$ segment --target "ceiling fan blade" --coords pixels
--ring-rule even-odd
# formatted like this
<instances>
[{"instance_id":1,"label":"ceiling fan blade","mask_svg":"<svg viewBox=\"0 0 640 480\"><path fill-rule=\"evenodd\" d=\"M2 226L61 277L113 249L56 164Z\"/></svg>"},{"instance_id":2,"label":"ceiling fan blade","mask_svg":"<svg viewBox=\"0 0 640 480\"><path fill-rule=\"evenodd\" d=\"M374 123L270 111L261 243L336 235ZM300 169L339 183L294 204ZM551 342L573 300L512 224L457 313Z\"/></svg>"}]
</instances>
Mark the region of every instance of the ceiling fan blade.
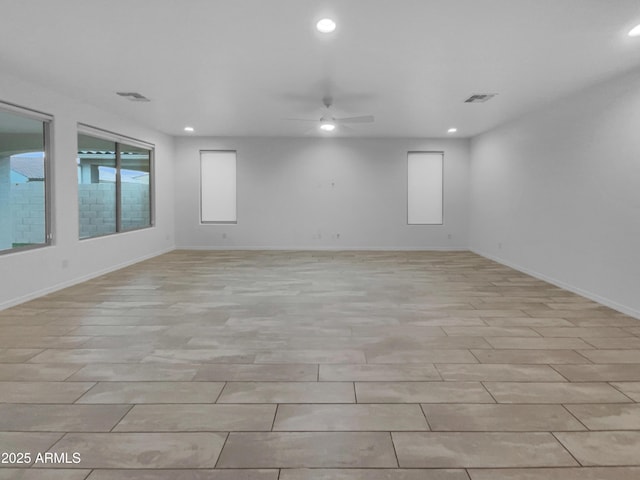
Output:
<instances>
[{"instance_id":1,"label":"ceiling fan blade","mask_svg":"<svg viewBox=\"0 0 640 480\"><path fill-rule=\"evenodd\" d=\"M281 120L290 121L295 121L308 122L312 122L316 123L320 121L316 119L312 119L294 118L284 118Z\"/></svg>"},{"instance_id":2,"label":"ceiling fan blade","mask_svg":"<svg viewBox=\"0 0 640 480\"><path fill-rule=\"evenodd\" d=\"M347 117L341 118L337 118L335 119L337 123L369 123L374 122L375 118L371 115L367 115L363 116Z\"/></svg>"}]
</instances>

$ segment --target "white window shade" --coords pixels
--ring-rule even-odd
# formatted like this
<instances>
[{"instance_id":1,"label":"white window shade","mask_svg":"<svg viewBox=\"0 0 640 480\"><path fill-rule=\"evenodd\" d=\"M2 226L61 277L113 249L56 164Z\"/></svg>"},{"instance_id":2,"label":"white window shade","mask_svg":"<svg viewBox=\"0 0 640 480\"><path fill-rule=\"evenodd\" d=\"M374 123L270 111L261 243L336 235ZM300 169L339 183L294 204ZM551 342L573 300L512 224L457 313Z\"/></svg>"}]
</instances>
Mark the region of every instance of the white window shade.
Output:
<instances>
[{"instance_id":1,"label":"white window shade","mask_svg":"<svg viewBox=\"0 0 640 480\"><path fill-rule=\"evenodd\" d=\"M408 224L416 224L439 225L443 224L443 152L408 152Z\"/></svg>"},{"instance_id":2,"label":"white window shade","mask_svg":"<svg viewBox=\"0 0 640 480\"><path fill-rule=\"evenodd\" d=\"M237 223L236 202L236 151L201 151L201 223Z\"/></svg>"}]
</instances>

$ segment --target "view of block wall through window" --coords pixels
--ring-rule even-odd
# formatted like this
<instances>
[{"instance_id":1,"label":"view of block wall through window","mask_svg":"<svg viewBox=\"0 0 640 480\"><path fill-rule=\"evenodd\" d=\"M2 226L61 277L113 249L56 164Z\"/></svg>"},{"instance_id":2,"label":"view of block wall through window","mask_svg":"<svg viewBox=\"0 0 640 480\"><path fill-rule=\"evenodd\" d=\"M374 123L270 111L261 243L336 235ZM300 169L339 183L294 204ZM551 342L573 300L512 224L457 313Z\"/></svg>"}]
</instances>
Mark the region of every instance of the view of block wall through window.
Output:
<instances>
[{"instance_id":1,"label":"view of block wall through window","mask_svg":"<svg viewBox=\"0 0 640 480\"><path fill-rule=\"evenodd\" d=\"M236 200L236 151L201 151L201 223L237 223Z\"/></svg>"},{"instance_id":2,"label":"view of block wall through window","mask_svg":"<svg viewBox=\"0 0 640 480\"><path fill-rule=\"evenodd\" d=\"M408 224L417 225L443 225L443 152L408 152Z\"/></svg>"},{"instance_id":3,"label":"view of block wall through window","mask_svg":"<svg viewBox=\"0 0 640 480\"><path fill-rule=\"evenodd\" d=\"M152 150L131 145L106 138L97 137L79 132L77 162L78 170L79 238L88 238L152 226L151 209L151 166Z\"/></svg>"},{"instance_id":4,"label":"view of block wall through window","mask_svg":"<svg viewBox=\"0 0 640 480\"><path fill-rule=\"evenodd\" d=\"M49 206L48 197L49 181L47 173L47 145L49 124L51 120L49 116L11 106L0 104L0 253L49 244Z\"/></svg>"}]
</instances>

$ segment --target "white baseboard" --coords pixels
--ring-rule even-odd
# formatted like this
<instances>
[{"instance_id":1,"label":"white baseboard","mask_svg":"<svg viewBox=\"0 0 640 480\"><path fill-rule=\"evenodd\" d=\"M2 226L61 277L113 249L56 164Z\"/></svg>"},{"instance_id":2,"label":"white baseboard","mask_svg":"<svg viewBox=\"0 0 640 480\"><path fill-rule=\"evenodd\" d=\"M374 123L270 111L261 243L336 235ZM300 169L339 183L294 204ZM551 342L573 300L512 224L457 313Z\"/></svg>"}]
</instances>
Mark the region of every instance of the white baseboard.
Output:
<instances>
[{"instance_id":1,"label":"white baseboard","mask_svg":"<svg viewBox=\"0 0 640 480\"><path fill-rule=\"evenodd\" d=\"M472 252L501 264L509 267L546 282L591 300L625 314L635 318L640 319L640 311L622 304L610 299L557 279L514 263L480 251L475 249L471 248Z\"/></svg>"},{"instance_id":2,"label":"white baseboard","mask_svg":"<svg viewBox=\"0 0 640 480\"><path fill-rule=\"evenodd\" d=\"M26 295L19 297L0 303L0 311L26 302L34 299L92 279L100 276L132 265L169 252L175 250L174 246L166 249L136 258L104 269L63 282L54 285L37 291L32 292Z\"/></svg>"},{"instance_id":3,"label":"white baseboard","mask_svg":"<svg viewBox=\"0 0 640 480\"><path fill-rule=\"evenodd\" d=\"M176 246L175 250L217 251L312 251L469 251L468 247L399 247L377 246L348 247L340 246L333 247L325 246L258 246L253 245L249 246Z\"/></svg>"}]
</instances>

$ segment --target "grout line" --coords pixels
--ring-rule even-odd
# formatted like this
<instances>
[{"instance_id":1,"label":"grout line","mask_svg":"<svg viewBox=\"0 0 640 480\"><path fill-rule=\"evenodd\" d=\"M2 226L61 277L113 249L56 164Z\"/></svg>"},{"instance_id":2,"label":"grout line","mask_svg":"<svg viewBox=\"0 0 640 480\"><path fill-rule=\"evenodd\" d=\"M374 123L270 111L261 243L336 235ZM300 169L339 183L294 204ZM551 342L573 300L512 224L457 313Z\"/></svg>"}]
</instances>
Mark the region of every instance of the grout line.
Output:
<instances>
[{"instance_id":1,"label":"grout line","mask_svg":"<svg viewBox=\"0 0 640 480\"><path fill-rule=\"evenodd\" d=\"M227 442L228 442L229 437L231 432L227 432L225 439L218 455L218 457L214 466L214 469L218 468L218 465L223 452Z\"/></svg>"},{"instance_id":2,"label":"grout line","mask_svg":"<svg viewBox=\"0 0 640 480\"><path fill-rule=\"evenodd\" d=\"M555 433L556 432L549 432L562 447L576 462L578 466L583 467L582 463L576 458L573 454L557 437Z\"/></svg>"},{"instance_id":3,"label":"grout line","mask_svg":"<svg viewBox=\"0 0 640 480\"><path fill-rule=\"evenodd\" d=\"M427 423L428 431L433 431L428 419L428 418L424 409L423 404L418 404L422 412L426 422Z\"/></svg>"},{"instance_id":4,"label":"grout line","mask_svg":"<svg viewBox=\"0 0 640 480\"><path fill-rule=\"evenodd\" d=\"M222 395L223 391L226 389L228 382L224 382L224 384L222 388L216 398L213 404L217 404L219 400Z\"/></svg>"},{"instance_id":5,"label":"grout line","mask_svg":"<svg viewBox=\"0 0 640 480\"><path fill-rule=\"evenodd\" d=\"M281 404L277 403L276 406L274 413L274 414L270 431L273 432L274 427L276 419L278 413L279 405Z\"/></svg>"},{"instance_id":6,"label":"grout line","mask_svg":"<svg viewBox=\"0 0 640 480\"><path fill-rule=\"evenodd\" d=\"M116 423L113 426L109 431L109 433L113 432L113 431L122 421L135 406L137 406L137 404L130 404L129 407Z\"/></svg>"},{"instance_id":7,"label":"grout line","mask_svg":"<svg viewBox=\"0 0 640 480\"><path fill-rule=\"evenodd\" d=\"M394 454L396 460L397 468L400 468L399 461L397 453L395 444L393 440L393 435L391 431L390 430L389 434L393 450Z\"/></svg>"}]
</instances>

